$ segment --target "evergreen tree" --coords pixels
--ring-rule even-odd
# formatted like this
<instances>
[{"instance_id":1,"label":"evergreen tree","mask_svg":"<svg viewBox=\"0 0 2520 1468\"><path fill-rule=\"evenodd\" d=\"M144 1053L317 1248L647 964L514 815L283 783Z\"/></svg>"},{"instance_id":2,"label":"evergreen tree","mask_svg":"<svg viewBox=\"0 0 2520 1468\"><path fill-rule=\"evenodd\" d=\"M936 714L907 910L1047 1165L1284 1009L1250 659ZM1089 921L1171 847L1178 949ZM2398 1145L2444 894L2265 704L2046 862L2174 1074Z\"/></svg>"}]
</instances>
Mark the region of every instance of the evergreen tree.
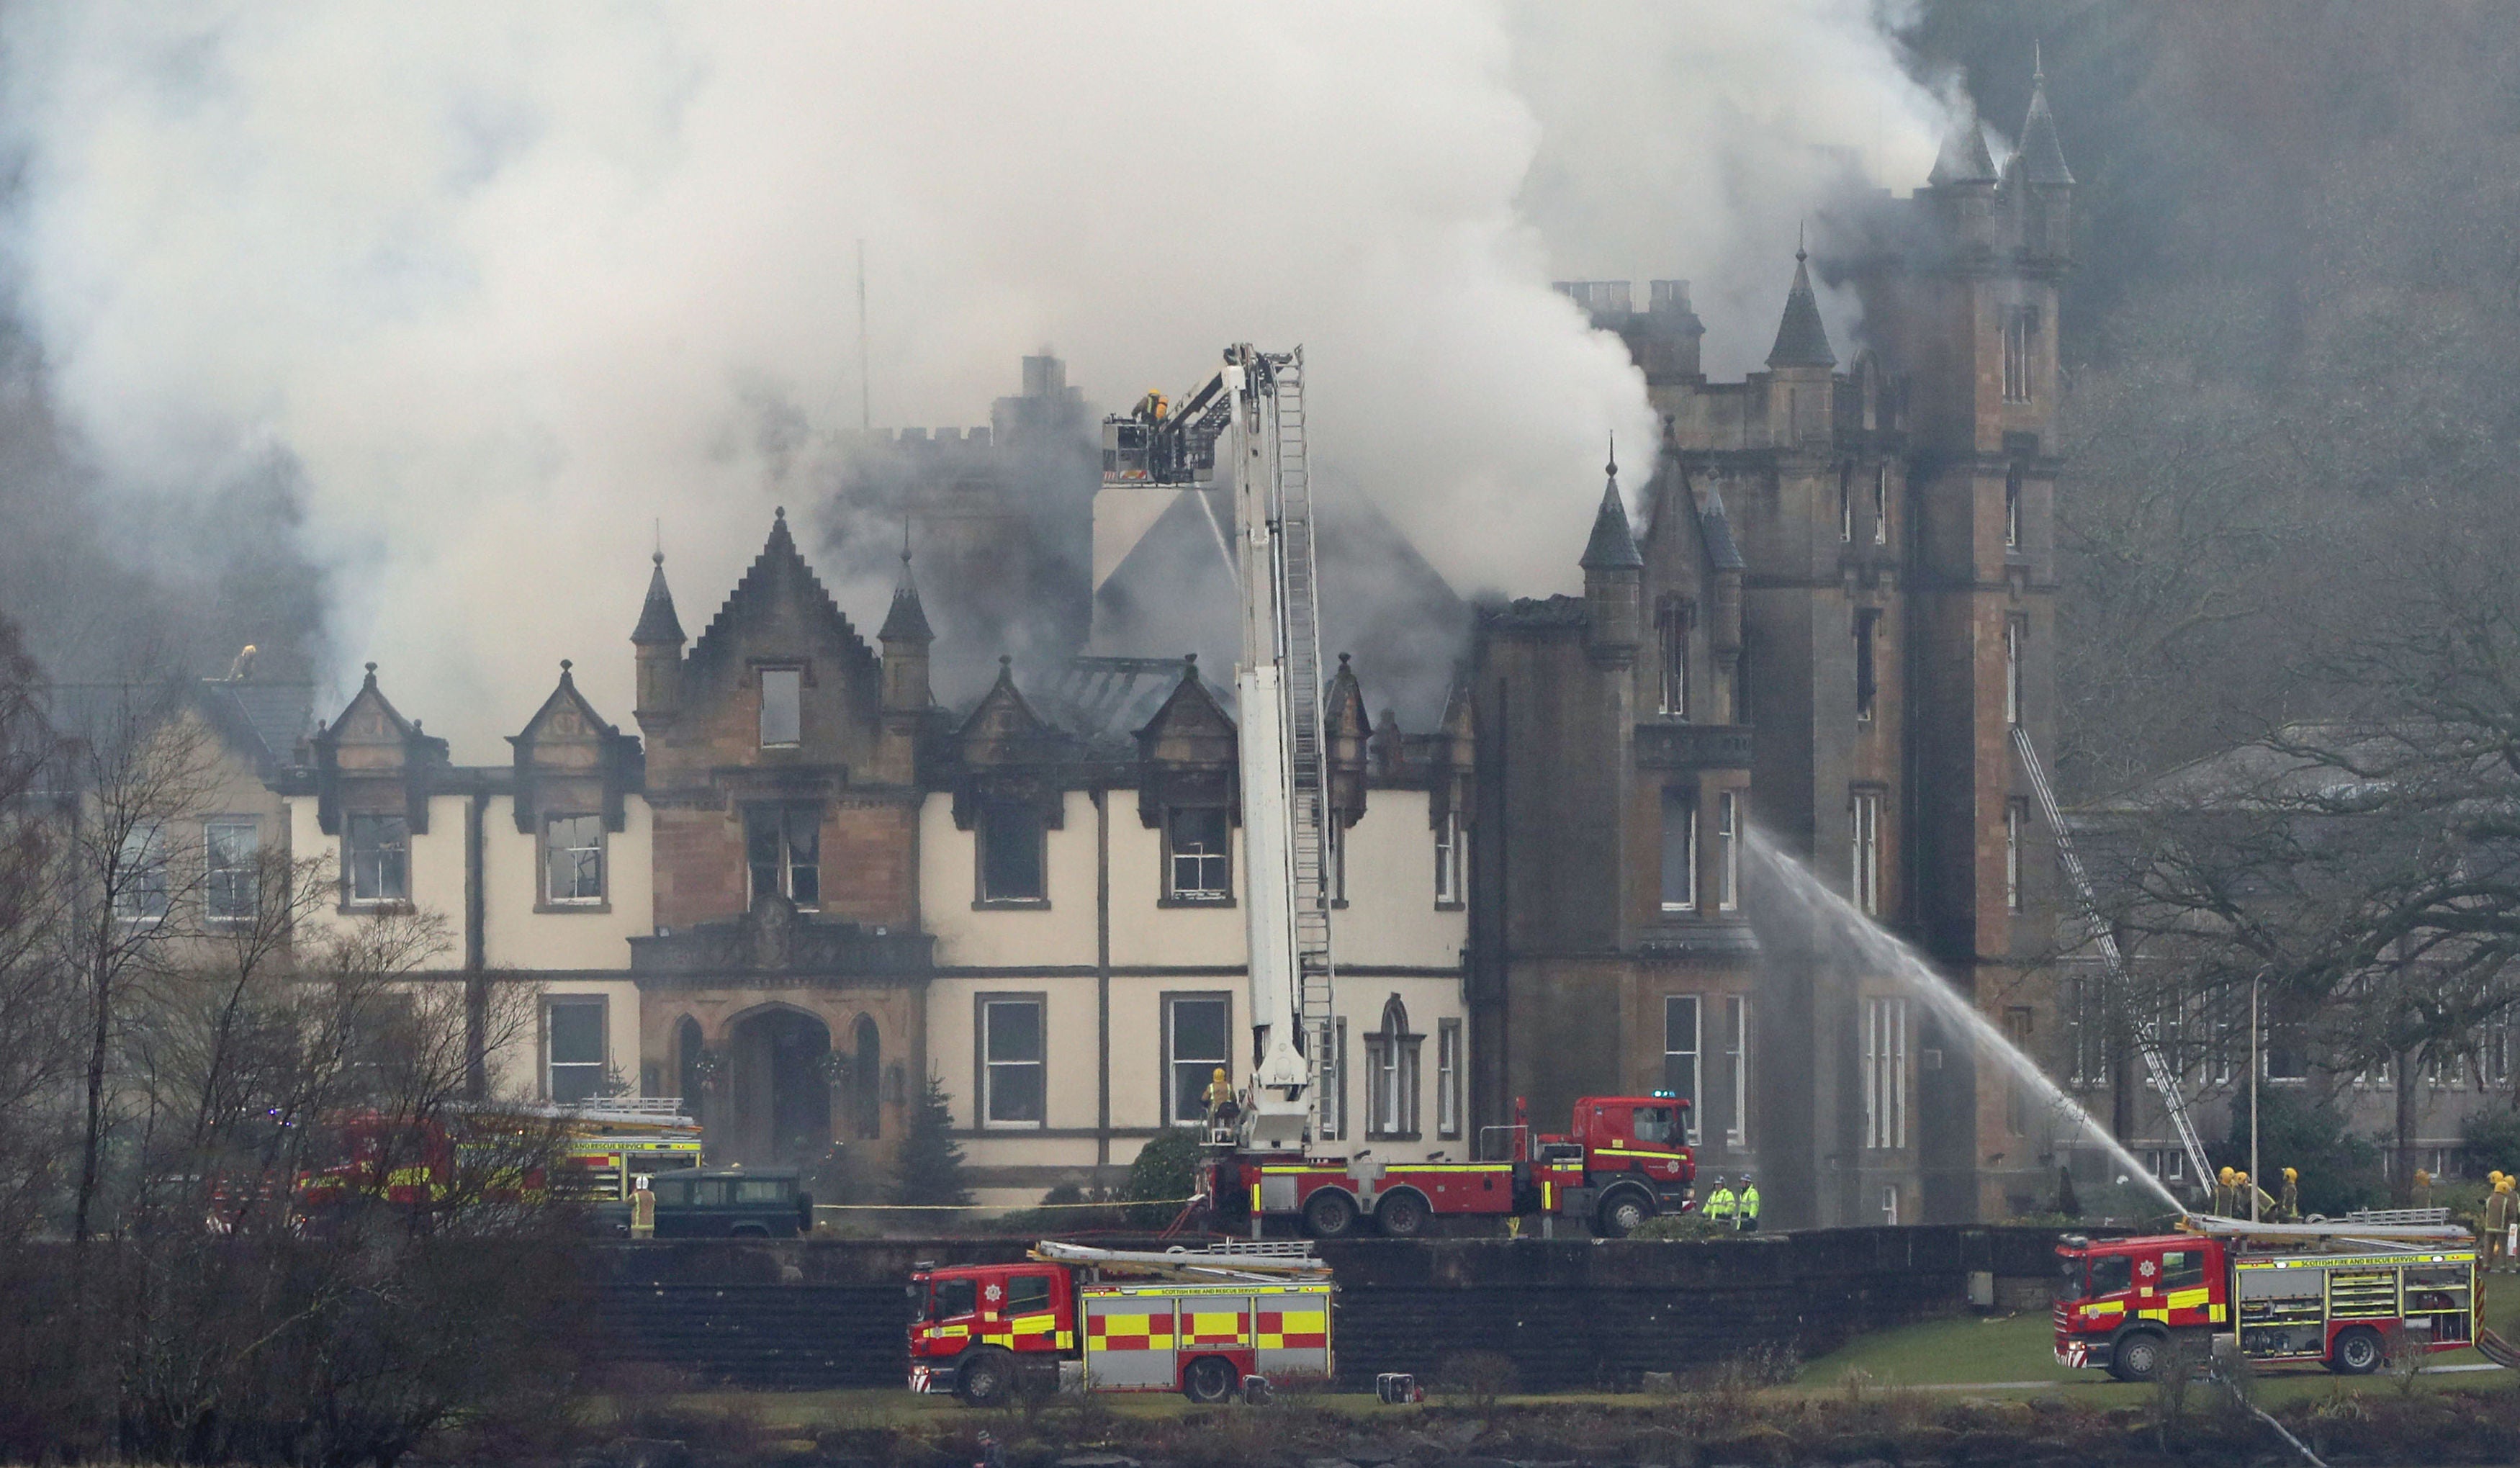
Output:
<instances>
[{"instance_id":1,"label":"evergreen tree","mask_svg":"<svg viewBox=\"0 0 2520 1468\"><path fill-rule=\"evenodd\" d=\"M931 1072L924 1092L913 1114L895 1158L895 1201L904 1205L968 1205L973 1200L962 1174L966 1158L953 1138L949 1097L939 1076Z\"/></svg>"},{"instance_id":2,"label":"evergreen tree","mask_svg":"<svg viewBox=\"0 0 2520 1468\"><path fill-rule=\"evenodd\" d=\"M1144 1144L1132 1165L1123 1196L1141 1206L1131 1209L1132 1223L1143 1227L1163 1227L1177 1218L1196 1183L1197 1167L1202 1154L1197 1133L1190 1128L1167 1128Z\"/></svg>"}]
</instances>

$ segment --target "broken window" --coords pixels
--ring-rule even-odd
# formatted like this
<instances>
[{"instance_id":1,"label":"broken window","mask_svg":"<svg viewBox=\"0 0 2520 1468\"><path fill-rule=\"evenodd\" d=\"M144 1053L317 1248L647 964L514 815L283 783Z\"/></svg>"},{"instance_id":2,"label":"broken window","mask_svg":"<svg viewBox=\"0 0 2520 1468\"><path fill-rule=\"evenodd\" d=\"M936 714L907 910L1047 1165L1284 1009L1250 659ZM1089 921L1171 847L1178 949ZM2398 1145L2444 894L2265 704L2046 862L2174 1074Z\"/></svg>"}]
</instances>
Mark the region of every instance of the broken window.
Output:
<instances>
[{"instance_id":1,"label":"broken window","mask_svg":"<svg viewBox=\"0 0 2520 1468\"><path fill-rule=\"evenodd\" d=\"M1669 995L1664 999L1664 1045L1661 1090L1687 1103L1683 1113L1693 1134L1699 1098L1701 998L1696 995Z\"/></svg>"},{"instance_id":2,"label":"broken window","mask_svg":"<svg viewBox=\"0 0 2520 1468\"><path fill-rule=\"evenodd\" d=\"M1687 603L1670 598L1658 607L1657 629L1661 652L1659 712L1666 717L1686 719L1689 716L1688 690L1690 616Z\"/></svg>"},{"instance_id":3,"label":"broken window","mask_svg":"<svg viewBox=\"0 0 2520 1468\"><path fill-rule=\"evenodd\" d=\"M1866 1102L1867 1147L1873 1149L1898 1149L1907 1146L1908 1076L1908 1029L1906 1001L1893 998L1866 999L1863 1063Z\"/></svg>"},{"instance_id":4,"label":"broken window","mask_svg":"<svg viewBox=\"0 0 2520 1468\"><path fill-rule=\"evenodd\" d=\"M1740 796L1738 791L1726 791L1719 796L1719 873L1718 910L1724 912L1737 911L1739 892Z\"/></svg>"},{"instance_id":5,"label":"broken window","mask_svg":"<svg viewBox=\"0 0 2520 1468\"><path fill-rule=\"evenodd\" d=\"M1046 1047L1045 1001L1039 997L984 998L981 1001L983 1118L988 1126L1039 1127L1046 1119Z\"/></svg>"},{"instance_id":6,"label":"broken window","mask_svg":"<svg viewBox=\"0 0 2520 1468\"><path fill-rule=\"evenodd\" d=\"M1880 613L1878 609L1863 608L1856 611L1854 629L1856 645L1855 674L1856 718L1867 723L1873 719L1877 692L1876 648Z\"/></svg>"},{"instance_id":7,"label":"broken window","mask_svg":"<svg viewBox=\"0 0 2520 1468\"><path fill-rule=\"evenodd\" d=\"M1046 825L1037 813L1013 805L986 806L978 815L976 835L979 852L979 900L988 903L1038 903L1046 900Z\"/></svg>"},{"instance_id":8,"label":"broken window","mask_svg":"<svg viewBox=\"0 0 2520 1468\"><path fill-rule=\"evenodd\" d=\"M546 1093L549 1100L563 1103L584 1101L603 1093L608 1064L607 1003L601 996L551 997L545 1004Z\"/></svg>"},{"instance_id":9,"label":"broken window","mask_svg":"<svg viewBox=\"0 0 2520 1468\"><path fill-rule=\"evenodd\" d=\"M807 912L819 908L819 839L821 813L817 805L757 805L745 811L747 855L752 899L775 893Z\"/></svg>"},{"instance_id":10,"label":"broken window","mask_svg":"<svg viewBox=\"0 0 2520 1468\"><path fill-rule=\"evenodd\" d=\"M1850 895L1859 909L1867 914L1877 914L1880 910L1879 823L1881 796L1876 791L1857 791L1852 796Z\"/></svg>"},{"instance_id":11,"label":"broken window","mask_svg":"<svg viewBox=\"0 0 2520 1468\"><path fill-rule=\"evenodd\" d=\"M240 921L251 918L258 911L258 825L251 818L212 820L204 824L205 888L204 914L211 921Z\"/></svg>"},{"instance_id":12,"label":"broken window","mask_svg":"<svg viewBox=\"0 0 2520 1468\"><path fill-rule=\"evenodd\" d=\"M408 900L408 823L403 815L351 815L343 819L344 865L350 903L377 903Z\"/></svg>"},{"instance_id":13,"label":"broken window","mask_svg":"<svg viewBox=\"0 0 2520 1468\"><path fill-rule=\"evenodd\" d=\"M1222 901L1230 899L1230 824L1226 811L1220 808L1173 808L1166 817L1167 898L1189 901Z\"/></svg>"},{"instance_id":14,"label":"broken window","mask_svg":"<svg viewBox=\"0 0 2520 1468\"><path fill-rule=\"evenodd\" d=\"M1854 514L1852 491L1852 475L1855 467L1849 464L1841 466L1838 487L1838 521L1839 539L1842 544L1851 544L1854 538Z\"/></svg>"},{"instance_id":15,"label":"broken window","mask_svg":"<svg viewBox=\"0 0 2520 1468\"><path fill-rule=\"evenodd\" d=\"M2034 306L2005 307L2002 314L2002 361L2003 401L2010 403L2029 403L2032 398L2032 351L2038 326L2038 313Z\"/></svg>"},{"instance_id":16,"label":"broken window","mask_svg":"<svg viewBox=\"0 0 2520 1468\"><path fill-rule=\"evenodd\" d=\"M1888 466L1886 462L1875 467L1872 494L1872 544L1884 547L1888 542L1889 495Z\"/></svg>"},{"instance_id":17,"label":"broken window","mask_svg":"<svg viewBox=\"0 0 2520 1468\"><path fill-rule=\"evenodd\" d=\"M1686 913L1695 910L1696 810L1692 792L1667 787L1662 794L1662 819L1660 910L1666 913Z\"/></svg>"},{"instance_id":18,"label":"broken window","mask_svg":"<svg viewBox=\"0 0 2520 1468\"><path fill-rule=\"evenodd\" d=\"M2008 467L2004 489L2003 515L2003 544L2008 551L2018 549L2021 544L2021 512L2022 468L2017 464Z\"/></svg>"},{"instance_id":19,"label":"broken window","mask_svg":"<svg viewBox=\"0 0 2520 1468\"><path fill-rule=\"evenodd\" d=\"M604 900L604 833L601 818L592 815L552 817L545 824L546 901L552 905L598 904Z\"/></svg>"},{"instance_id":20,"label":"broken window","mask_svg":"<svg viewBox=\"0 0 2520 1468\"><path fill-rule=\"evenodd\" d=\"M759 742L762 747L792 747L801 743L801 690L802 670L797 668L764 668L759 671Z\"/></svg>"}]
</instances>

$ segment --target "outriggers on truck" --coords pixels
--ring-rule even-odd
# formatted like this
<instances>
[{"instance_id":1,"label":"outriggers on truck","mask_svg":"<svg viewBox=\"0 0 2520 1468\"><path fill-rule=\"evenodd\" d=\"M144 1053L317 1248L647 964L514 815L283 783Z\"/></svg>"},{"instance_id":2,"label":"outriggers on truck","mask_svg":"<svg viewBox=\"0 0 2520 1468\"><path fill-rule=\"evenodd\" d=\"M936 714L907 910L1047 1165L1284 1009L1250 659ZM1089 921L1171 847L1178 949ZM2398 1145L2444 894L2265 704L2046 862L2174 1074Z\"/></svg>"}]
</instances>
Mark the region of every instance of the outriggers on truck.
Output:
<instances>
[{"instance_id":1,"label":"outriggers on truck","mask_svg":"<svg viewBox=\"0 0 2520 1468\"><path fill-rule=\"evenodd\" d=\"M2207 1351L2214 1336L2228 1336L2244 1357L2265 1362L2318 1362L2343 1375L2375 1371L2395 1351L2426 1352L2500 1344L2479 1329L2480 1278L2474 1237L2437 1209L2362 1215L2332 1223L2280 1223L2204 1216L2186 1218L2173 1234L2100 1240L2069 1235L2057 1247L2061 1274L2053 1310L2055 1358L2066 1366L2102 1368L2123 1381L2153 1380L2183 1343Z\"/></svg>"},{"instance_id":2,"label":"outriggers on truck","mask_svg":"<svg viewBox=\"0 0 2520 1468\"><path fill-rule=\"evenodd\" d=\"M1195 1402L1222 1402L1248 1391L1252 1382L1302 1376L1326 1378L1331 1374L1331 1271L1301 1243L1223 1242L1196 1249L1124 1250L1044 1239L1022 1264L951 1268L919 1267L910 1283L910 1390L920 1393L951 1393L969 1405L994 1405L1019 1391L1180 1392Z\"/></svg>"}]
</instances>

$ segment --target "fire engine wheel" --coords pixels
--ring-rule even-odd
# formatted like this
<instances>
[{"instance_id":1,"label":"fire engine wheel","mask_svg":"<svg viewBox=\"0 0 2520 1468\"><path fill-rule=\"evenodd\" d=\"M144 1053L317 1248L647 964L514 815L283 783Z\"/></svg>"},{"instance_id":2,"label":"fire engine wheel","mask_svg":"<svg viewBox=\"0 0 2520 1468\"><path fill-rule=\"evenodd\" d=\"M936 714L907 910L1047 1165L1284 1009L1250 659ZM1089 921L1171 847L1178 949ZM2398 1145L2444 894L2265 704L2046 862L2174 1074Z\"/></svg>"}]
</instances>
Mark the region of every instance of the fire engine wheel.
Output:
<instances>
[{"instance_id":1,"label":"fire engine wheel","mask_svg":"<svg viewBox=\"0 0 2520 1468\"><path fill-rule=\"evenodd\" d=\"M1326 1239L1342 1237L1353 1231L1359 1214L1355 1202L1346 1193L1325 1189L1316 1193L1304 1204L1303 1219L1306 1228L1313 1236Z\"/></svg>"},{"instance_id":2,"label":"fire engine wheel","mask_svg":"<svg viewBox=\"0 0 2520 1468\"><path fill-rule=\"evenodd\" d=\"M1615 1192L1601 1204L1596 1220L1596 1232L1606 1238L1624 1238L1654 1216L1654 1205L1648 1196L1634 1188L1626 1188Z\"/></svg>"},{"instance_id":3,"label":"fire engine wheel","mask_svg":"<svg viewBox=\"0 0 2520 1468\"><path fill-rule=\"evenodd\" d=\"M2168 1342L2160 1333L2150 1330L2137 1330L2120 1337L2116 1344L2109 1368L2110 1374L2120 1381L2138 1383L2152 1381L2161 1369L2166 1358Z\"/></svg>"},{"instance_id":4,"label":"fire engine wheel","mask_svg":"<svg viewBox=\"0 0 2520 1468\"><path fill-rule=\"evenodd\" d=\"M957 1375L955 1395L967 1404L985 1407L1000 1404L1010 1397L1015 1384L1014 1362L1009 1353L993 1348L981 1348L967 1356Z\"/></svg>"},{"instance_id":5,"label":"fire engine wheel","mask_svg":"<svg viewBox=\"0 0 2520 1468\"><path fill-rule=\"evenodd\" d=\"M2340 1333L2333 1344L2327 1366L2334 1372L2344 1375L2365 1375L2374 1371L2385 1361L2386 1352L2381 1336L2369 1327L2354 1327Z\"/></svg>"},{"instance_id":6,"label":"fire engine wheel","mask_svg":"<svg viewBox=\"0 0 2520 1468\"><path fill-rule=\"evenodd\" d=\"M1427 1223L1430 1210L1425 1200L1416 1192L1403 1190L1386 1195L1376 1205L1374 1222L1385 1236L1404 1238L1416 1237L1423 1231Z\"/></svg>"},{"instance_id":7,"label":"fire engine wheel","mask_svg":"<svg viewBox=\"0 0 2520 1468\"><path fill-rule=\"evenodd\" d=\"M1223 1357L1205 1357L1192 1360L1183 1372L1183 1392L1190 1401L1200 1403L1220 1403L1232 1399L1238 1383L1237 1373L1232 1363Z\"/></svg>"}]
</instances>

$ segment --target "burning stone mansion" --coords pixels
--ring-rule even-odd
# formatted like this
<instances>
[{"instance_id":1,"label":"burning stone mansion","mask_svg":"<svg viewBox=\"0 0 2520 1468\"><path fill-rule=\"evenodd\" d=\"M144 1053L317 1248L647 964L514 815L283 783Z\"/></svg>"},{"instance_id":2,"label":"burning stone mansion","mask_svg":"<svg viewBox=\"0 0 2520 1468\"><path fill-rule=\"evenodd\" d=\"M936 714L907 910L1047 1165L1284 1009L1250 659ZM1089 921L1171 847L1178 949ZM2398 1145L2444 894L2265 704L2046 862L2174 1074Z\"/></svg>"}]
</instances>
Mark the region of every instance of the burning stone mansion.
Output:
<instances>
[{"instance_id":1,"label":"burning stone mansion","mask_svg":"<svg viewBox=\"0 0 2520 1468\"><path fill-rule=\"evenodd\" d=\"M1335 1025L1322 1064L1322 1132L1389 1159L1472 1158L1483 1126L1562 1116L1576 1096L1672 1090L1691 1098L1703 1169L1756 1174L1780 1225L1978 1219L2045 1205L2056 1159L1996 1079L1891 985L1830 978L1761 922L1744 852L1753 827L1900 933L2028 1048L2052 1049L2057 889L2010 740L2051 744L2057 282L2067 267L2072 182L2042 96L2001 173L1972 122L1911 200L1879 200L1822 263L1863 300L1867 343L1842 364L1798 252L1766 372L1708 381L1686 283L1572 283L1560 288L1629 345L1664 432L1640 472L1641 535L1614 468L1582 552L1583 594L1467 608L1389 532L1348 580L1409 580L1415 615L1457 617L1470 653L1406 729L1375 687L1408 653L1367 620L1327 690L1337 970ZM245 773L226 838L338 860L337 922L382 907L443 912L460 938L438 979L534 984L542 1015L531 1044L491 1057L500 1086L563 1100L614 1090L684 1098L727 1160L815 1159L834 1144L883 1156L935 1075L985 1201L1025 1204L1056 1182L1113 1181L1148 1137L1195 1119L1212 1070L1249 1074L1231 670L1194 658L1202 617L1164 558L1216 554L1197 491L1095 487L1081 403L1044 357L989 434L887 439L869 495L909 519L913 548L872 641L826 590L783 511L750 567L693 638L658 556L631 630L636 707L598 710L562 672L499 763L467 766L392 702L377 664L345 708L302 731L248 686L204 685ZM935 673L946 654L998 671L973 697L940 703Z\"/></svg>"}]
</instances>

